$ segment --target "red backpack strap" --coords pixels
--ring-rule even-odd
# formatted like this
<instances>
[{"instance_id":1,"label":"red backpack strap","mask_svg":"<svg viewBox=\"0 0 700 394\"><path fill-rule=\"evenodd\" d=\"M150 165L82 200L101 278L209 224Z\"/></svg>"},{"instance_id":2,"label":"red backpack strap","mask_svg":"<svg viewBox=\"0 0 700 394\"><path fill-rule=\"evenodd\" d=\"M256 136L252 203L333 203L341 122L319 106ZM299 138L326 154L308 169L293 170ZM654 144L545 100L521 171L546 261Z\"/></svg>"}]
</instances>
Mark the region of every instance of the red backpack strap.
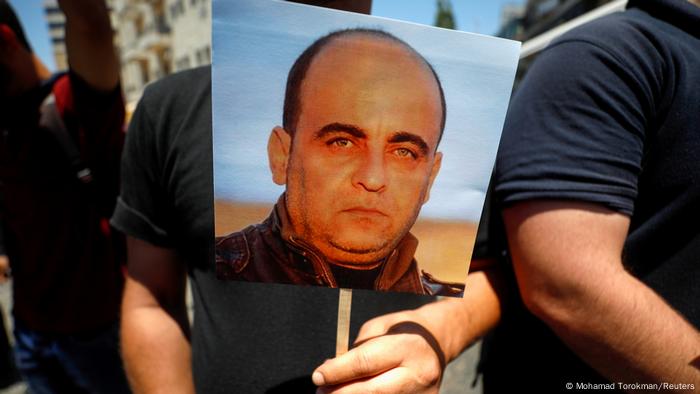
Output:
<instances>
[{"instance_id":1,"label":"red backpack strap","mask_svg":"<svg viewBox=\"0 0 700 394\"><path fill-rule=\"evenodd\" d=\"M51 133L76 176L82 183L89 183L93 180L90 168L84 163L80 151L76 142L69 132L64 121L65 117L66 109L72 105L71 101L72 97L69 93L70 86L68 78L63 74L57 74L44 83L52 85L52 93L45 99L40 108L40 119L39 124Z\"/></svg>"}]
</instances>

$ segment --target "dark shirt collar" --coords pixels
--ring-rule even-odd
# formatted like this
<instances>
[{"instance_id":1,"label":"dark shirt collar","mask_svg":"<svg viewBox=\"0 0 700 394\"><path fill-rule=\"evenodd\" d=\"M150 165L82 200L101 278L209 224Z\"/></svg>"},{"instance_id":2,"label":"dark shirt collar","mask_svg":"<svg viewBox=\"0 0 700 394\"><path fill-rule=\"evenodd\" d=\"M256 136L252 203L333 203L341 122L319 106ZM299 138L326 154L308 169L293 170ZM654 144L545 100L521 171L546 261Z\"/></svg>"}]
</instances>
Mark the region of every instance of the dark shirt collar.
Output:
<instances>
[{"instance_id":1,"label":"dark shirt collar","mask_svg":"<svg viewBox=\"0 0 700 394\"><path fill-rule=\"evenodd\" d=\"M667 22L672 25L676 26L690 34L700 38L700 7L685 0L630 0L626 8L637 8L644 11L653 17Z\"/></svg>"}]
</instances>

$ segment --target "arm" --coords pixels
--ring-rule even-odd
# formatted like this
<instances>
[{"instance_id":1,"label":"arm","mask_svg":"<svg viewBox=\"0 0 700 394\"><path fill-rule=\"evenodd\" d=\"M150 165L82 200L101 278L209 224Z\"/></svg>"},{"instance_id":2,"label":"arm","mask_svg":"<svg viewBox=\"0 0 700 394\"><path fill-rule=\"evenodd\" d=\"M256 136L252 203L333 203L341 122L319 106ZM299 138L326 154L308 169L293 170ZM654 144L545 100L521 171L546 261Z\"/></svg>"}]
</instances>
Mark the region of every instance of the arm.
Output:
<instances>
[{"instance_id":1,"label":"arm","mask_svg":"<svg viewBox=\"0 0 700 394\"><path fill-rule=\"evenodd\" d=\"M0 284L2 284L6 283L10 276L11 271L10 268L9 259L7 255L1 254L0 255Z\"/></svg>"},{"instance_id":2,"label":"arm","mask_svg":"<svg viewBox=\"0 0 700 394\"><path fill-rule=\"evenodd\" d=\"M66 124L84 163L90 169L95 180L96 199L103 206L104 214L109 215L113 209L114 199L118 192L119 166L124 137L124 105L119 84L119 64L113 44L113 33L107 7L104 0L58 0L59 4L66 17L65 33L67 54L70 67L70 78L60 79L54 86L57 106Z\"/></svg>"},{"instance_id":3,"label":"arm","mask_svg":"<svg viewBox=\"0 0 700 394\"><path fill-rule=\"evenodd\" d=\"M178 259L173 251L155 246L135 238L129 237L127 242L128 246L128 273L122 306L121 334L122 352L126 370L132 389L138 393L193 393L194 389L191 370L191 353L189 339L189 325L186 312L185 297L186 274L184 266Z\"/></svg>"},{"instance_id":4,"label":"arm","mask_svg":"<svg viewBox=\"0 0 700 394\"><path fill-rule=\"evenodd\" d=\"M110 91L117 86L119 79L119 63L114 49L112 28L107 7L104 0L59 0L59 4L66 17L66 49L71 69L92 87L104 91Z\"/></svg>"},{"instance_id":5,"label":"arm","mask_svg":"<svg viewBox=\"0 0 700 394\"><path fill-rule=\"evenodd\" d=\"M324 392L343 393L386 392L437 393L444 365L454 359L469 345L496 325L500 319L503 290L499 271L496 267L468 274L464 298L450 298L429 304L415 310L398 312L373 319L363 325L355 343L356 347L343 355L327 361L314 371L313 378L315 384L323 386Z\"/></svg>"},{"instance_id":6,"label":"arm","mask_svg":"<svg viewBox=\"0 0 700 394\"><path fill-rule=\"evenodd\" d=\"M9 258L5 249L5 244L3 224L3 208L0 203L0 284L4 284L11 276L11 270L10 265Z\"/></svg>"},{"instance_id":7,"label":"arm","mask_svg":"<svg viewBox=\"0 0 700 394\"><path fill-rule=\"evenodd\" d=\"M630 222L628 217L593 204L550 201L529 201L514 205L503 212L515 270L521 293L526 306L552 328L557 335L582 358L613 382L642 383L694 383L696 390L700 385L700 370L691 365L700 353L700 334L656 294L624 269L621 259L623 246Z\"/></svg>"}]
</instances>

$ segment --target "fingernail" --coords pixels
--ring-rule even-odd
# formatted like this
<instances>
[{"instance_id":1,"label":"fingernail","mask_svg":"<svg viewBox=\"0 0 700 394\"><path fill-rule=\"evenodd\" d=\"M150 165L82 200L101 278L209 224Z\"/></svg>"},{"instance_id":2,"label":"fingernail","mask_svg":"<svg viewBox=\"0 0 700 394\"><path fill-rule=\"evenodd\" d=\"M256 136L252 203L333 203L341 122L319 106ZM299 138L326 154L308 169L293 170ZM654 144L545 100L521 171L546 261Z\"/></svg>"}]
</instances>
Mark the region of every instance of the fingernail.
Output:
<instances>
[{"instance_id":1,"label":"fingernail","mask_svg":"<svg viewBox=\"0 0 700 394\"><path fill-rule=\"evenodd\" d=\"M315 385L320 386L326 385L325 384L325 379L323 375L323 374L318 371L314 371L312 375L312 380Z\"/></svg>"}]
</instances>

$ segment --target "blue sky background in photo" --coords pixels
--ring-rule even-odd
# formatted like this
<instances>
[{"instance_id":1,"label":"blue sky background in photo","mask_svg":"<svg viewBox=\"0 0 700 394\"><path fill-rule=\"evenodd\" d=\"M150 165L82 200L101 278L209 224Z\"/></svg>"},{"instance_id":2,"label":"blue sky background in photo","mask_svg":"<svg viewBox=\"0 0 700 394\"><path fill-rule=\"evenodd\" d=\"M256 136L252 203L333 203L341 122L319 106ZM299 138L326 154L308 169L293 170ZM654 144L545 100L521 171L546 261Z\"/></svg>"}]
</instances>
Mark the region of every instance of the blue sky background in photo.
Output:
<instances>
[{"instance_id":1,"label":"blue sky background in photo","mask_svg":"<svg viewBox=\"0 0 700 394\"><path fill-rule=\"evenodd\" d=\"M426 27L413 24L289 3L255 0L226 1L214 0L213 41L214 179L215 198L247 202L274 203L283 189L272 182L267 162L266 145L270 130L276 125L281 125L283 100L287 72L298 55L317 38L333 30L352 27L381 28L408 42L432 64L442 81L447 101L447 119L443 140L439 149L444 153L443 165L433 187L430 200L421 210L421 217L444 219L478 221L509 99L519 52L519 43L486 36Z\"/></svg>"}]
</instances>

